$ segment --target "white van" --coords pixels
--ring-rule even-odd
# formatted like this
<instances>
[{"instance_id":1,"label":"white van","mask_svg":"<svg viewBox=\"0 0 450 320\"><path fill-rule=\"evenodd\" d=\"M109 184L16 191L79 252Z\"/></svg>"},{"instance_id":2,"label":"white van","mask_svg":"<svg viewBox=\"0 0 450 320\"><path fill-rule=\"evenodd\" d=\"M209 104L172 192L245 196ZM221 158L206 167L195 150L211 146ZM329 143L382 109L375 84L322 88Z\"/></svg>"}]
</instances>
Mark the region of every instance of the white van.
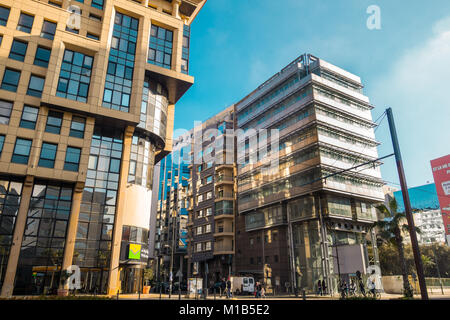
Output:
<instances>
[{"instance_id":1,"label":"white van","mask_svg":"<svg viewBox=\"0 0 450 320\"><path fill-rule=\"evenodd\" d=\"M255 282L253 277L246 277L232 276L230 280L232 285L232 292L237 295L242 294L253 294L255 290Z\"/></svg>"}]
</instances>

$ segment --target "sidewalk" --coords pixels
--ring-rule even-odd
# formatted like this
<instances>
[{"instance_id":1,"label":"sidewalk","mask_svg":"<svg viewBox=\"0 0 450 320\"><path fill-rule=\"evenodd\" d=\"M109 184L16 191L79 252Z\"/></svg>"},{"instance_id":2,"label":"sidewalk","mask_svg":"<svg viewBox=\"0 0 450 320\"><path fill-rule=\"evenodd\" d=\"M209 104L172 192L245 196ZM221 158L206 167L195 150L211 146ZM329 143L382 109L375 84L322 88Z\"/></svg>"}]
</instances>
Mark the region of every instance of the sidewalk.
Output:
<instances>
[{"instance_id":1,"label":"sidewalk","mask_svg":"<svg viewBox=\"0 0 450 320\"><path fill-rule=\"evenodd\" d=\"M258 301L271 300L296 300L303 301L302 296L296 297L293 295L288 295L266 296L266 298L262 298L257 299L252 296L238 296L228 300L226 297L217 295L208 295L207 300L219 300L223 301L244 300L254 300ZM433 293L429 292L429 299L432 300L450 300L450 290L445 290L443 296L439 289L439 293L433 290ZM313 300L317 301L322 300L338 300L341 298L337 295L331 296L306 295L306 300ZM140 294L140 300L160 300L160 294L153 293L151 294ZM402 298L402 294L393 294L381 293L381 300L394 300ZM119 300L139 300L139 294L119 294ZM170 299L168 294L162 294L161 296L161 300L178 300L180 296L177 294L173 294ZM199 295L197 299L195 297L189 298L184 294L181 295L181 300L197 300L202 301L206 300ZM414 295L414 299L421 299L421 295Z\"/></svg>"}]
</instances>

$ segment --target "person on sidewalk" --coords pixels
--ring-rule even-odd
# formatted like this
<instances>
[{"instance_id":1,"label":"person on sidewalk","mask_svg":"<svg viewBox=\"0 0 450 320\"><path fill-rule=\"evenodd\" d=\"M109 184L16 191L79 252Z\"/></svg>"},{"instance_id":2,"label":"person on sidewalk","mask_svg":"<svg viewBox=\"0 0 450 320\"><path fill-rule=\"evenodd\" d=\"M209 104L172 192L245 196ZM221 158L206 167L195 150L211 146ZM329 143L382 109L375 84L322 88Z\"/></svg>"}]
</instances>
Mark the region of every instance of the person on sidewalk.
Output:
<instances>
[{"instance_id":1,"label":"person on sidewalk","mask_svg":"<svg viewBox=\"0 0 450 320\"><path fill-rule=\"evenodd\" d=\"M322 295L322 284L321 280L318 280L317 285L318 286L317 291L317 295L323 296Z\"/></svg>"},{"instance_id":2,"label":"person on sidewalk","mask_svg":"<svg viewBox=\"0 0 450 320\"><path fill-rule=\"evenodd\" d=\"M231 282L229 277L228 280L226 284L226 289L227 297L229 300L232 296L232 287Z\"/></svg>"},{"instance_id":3,"label":"person on sidewalk","mask_svg":"<svg viewBox=\"0 0 450 320\"><path fill-rule=\"evenodd\" d=\"M326 295L327 293L327 287L325 282L323 278L322 283L322 284L321 288L322 286L323 295Z\"/></svg>"},{"instance_id":4,"label":"person on sidewalk","mask_svg":"<svg viewBox=\"0 0 450 320\"><path fill-rule=\"evenodd\" d=\"M226 283L225 278L222 278L222 280L220 286L221 291L220 292L220 297L222 297L222 295L225 295L226 287Z\"/></svg>"},{"instance_id":5,"label":"person on sidewalk","mask_svg":"<svg viewBox=\"0 0 450 320\"><path fill-rule=\"evenodd\" d=\"M261 298L265 298L265 289L263 284L261 287Z\"/></svg>"}]
</instances>

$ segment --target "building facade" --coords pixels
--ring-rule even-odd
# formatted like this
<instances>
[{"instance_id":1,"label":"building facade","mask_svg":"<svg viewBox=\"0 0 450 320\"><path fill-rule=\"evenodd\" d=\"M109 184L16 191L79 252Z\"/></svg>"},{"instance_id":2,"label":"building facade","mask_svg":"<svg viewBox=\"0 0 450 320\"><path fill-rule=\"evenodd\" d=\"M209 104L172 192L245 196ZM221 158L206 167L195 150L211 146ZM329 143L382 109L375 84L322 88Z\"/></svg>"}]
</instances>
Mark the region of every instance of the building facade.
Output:
<instances>
[{"instance_id":1,"label":"building facade","mask_svg":"<svg viewBox=\"0 0 450 320\"><path fill-rule=\"evenodd\" d=\"M203 286L210 288L215 283L229 276L234 268L235 236L235 227L234 223L236 208L235 175L236 171L234 142L235 115L234 106L230 106L223 111L194 128L191 150L190 177L189 183L190 187L188 192L189 200L188 211L189 215L188 222L188 278L203 277Z\"/></svg>"},{"instance_id":2,"label":"building facade","mask_svg":"<svg viewBox=\"0 0 450 320\"><path fill-rule=\"evenodd\" d=\"M192 131L179 137L174 141L172 153L166 156L159 164L159 173L155 172L158 185L159 197L151 213L155 215L155 232L151 235L154 236L154 245L149 247L154 247L153 258L156 263L156 277L157 281L168 282L170 279L170 272L172 271L174 275L181 271L185 280L187 276L187 262L186 258L187 250L188 195L190 174L189 166L192 135Z\"/></svg>"},{"instance_id":3,"label":"building facade","mask_svg":"<svg viewBox=\"0 0 450 320\"><path fill-rule=\"evenodd\" d=\"M316 283L324 279L328 288L337 293L338 278L349 280L358 270L364 274L370 263L367 255L366 242L370 225L377 220L374 204L384 200L377 150L378 143L375 139L371 110L373 106L362 92L363 87L360 78L308 53L298 58L235 105L237 126L246 133L238 144L246 152L237 151L238 175L238 207L236 219L236 271L242 275L252 275L277 292L290 291L296 288L312 292L317 290ZM279 144L252 145L252 139L268 141L272 135L278 135ZM273 170L266 170L267 166L272 166L273 160L277 164ZM375 162L355 169L347 170L371 161Z\"/></svg>"},{"instance_id":4,"label":"building facade","mask_svg":"<svg viewBox=\"0 0 450 320\"><path fill-rule=\"evenodd\" d=\"M443 223L445 228L446 242L450 247L450 154L445 156L435 159L430 162L436 189L437 195L439 202Z\"/></svg>"},{"instance_id":5,"label":"building facade","mask_svg":"<svg viewBox=\"0 0 450 320\"><path fill-rule=\"evenodd\" d=\"M206 0L137 0L86 0L82 1L52 0L0 0L0 80L0 191L1 249L0 284L2 296L65 292L67 284L64 280L67 269L74 264L81 269L81 291L114 294L118 291L135 292L141 288L142 274L148 258L148 237L154 165L171 151L174 112L175 104L195 81L189 74L190 26Z\"/></svg>"},{"instance_id":6,"label":"building facade","mask_svg":"<svg viewBox=\"0 0 450 320\"><path fill-rule=\"evenodd\" d=\"M446 243L443 217L439 204L437 191L434 183L408 189L415 226L421 230L421 234L417 234L419 244ZM404 212L405 210L402 193L402 191L396 191L393 194L398 204L398 212ZM405 242L411 242L408 232L404 237Z\"/></svg>"}]
</instances>

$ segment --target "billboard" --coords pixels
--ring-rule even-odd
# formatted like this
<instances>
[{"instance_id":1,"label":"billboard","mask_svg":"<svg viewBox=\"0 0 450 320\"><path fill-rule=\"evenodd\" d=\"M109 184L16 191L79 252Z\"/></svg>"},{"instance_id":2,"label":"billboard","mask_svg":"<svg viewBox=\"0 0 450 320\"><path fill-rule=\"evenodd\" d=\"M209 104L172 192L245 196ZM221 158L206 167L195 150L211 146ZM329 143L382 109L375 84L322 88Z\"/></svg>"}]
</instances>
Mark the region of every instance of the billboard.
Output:
<instances>
[{"instance_id":1,"label":"billboard","mask_svg":"<svg viewBox=\"0 0 450 320\"><path fill-rule=\"evenodd\" d=\"M447 244L450 244L450 155L448 155L431 161L431 165L434 179L439 202L442 214L446 235L447 240Z\"/></svg>"}]
</instances>

